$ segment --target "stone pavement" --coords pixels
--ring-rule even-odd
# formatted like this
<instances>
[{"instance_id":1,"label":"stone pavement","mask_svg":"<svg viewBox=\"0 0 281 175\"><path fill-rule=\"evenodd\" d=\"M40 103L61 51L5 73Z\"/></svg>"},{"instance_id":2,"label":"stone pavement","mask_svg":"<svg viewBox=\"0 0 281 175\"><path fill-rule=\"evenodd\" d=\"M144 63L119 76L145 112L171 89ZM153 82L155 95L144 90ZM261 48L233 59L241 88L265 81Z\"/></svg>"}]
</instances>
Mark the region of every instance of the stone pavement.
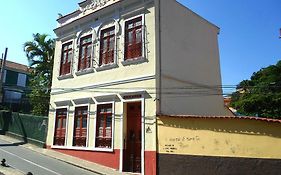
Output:
<instances>
[{"instance_id":1,"label":"stone pavement","mask_svg":"<svg viewBox=\"0 0 281 175\"><path fill-rule=\"evenodd\" d=\"M28 144L19 145L24 147L44 155L63 161L70 164L98 174L105 175L112 175L131 174L129 173L121 173L117 170L107 167L91 162L75 157L64 154L61 153L50 149L46 149L38 147L34 145L27 143ZM2 139L8 142L13 143L18 143L23 141L16 139L4 135L0 135L0 139ZM1 166L0 168L0 172L2 172L5 174L2 170ZM18 175L22 175L22 172L21 174Z\"/></svg>"},{"instance_id":2,"label":"stone pavement","mask_svg":"<svg viewBox=\"0 0 281 175\"><path fill-rule=\"evenodd\" d=\"M25 174L11 167L6 167L0 166L0 175L23 175Z\"/></svg>"}]
</instances>

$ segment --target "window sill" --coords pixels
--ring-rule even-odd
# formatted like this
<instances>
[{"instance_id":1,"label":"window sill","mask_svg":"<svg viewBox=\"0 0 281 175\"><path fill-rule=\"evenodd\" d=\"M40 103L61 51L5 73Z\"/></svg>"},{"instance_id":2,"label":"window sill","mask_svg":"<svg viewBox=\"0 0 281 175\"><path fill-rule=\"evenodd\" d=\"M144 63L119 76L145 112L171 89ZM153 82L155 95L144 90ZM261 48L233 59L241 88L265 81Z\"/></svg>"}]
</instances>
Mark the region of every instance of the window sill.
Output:
<instances>
[{"instance_id":1,"label":"window sill","mask_svg":"<svg viewBox=\"0 0 281 175\"><path fill-rule=\"evenodd\" d=\"M66 75L61 75L58 77L56 78L59 80L68 79L69 78L73 78L73 75L71 74L64 74Z\"/></svg>"},{"instance_id":2,"label":"window sill","mask_svg":"<svg viewBox=\"0 0 281 175\"><path fill-rule=\"evenodd\" d=\"M93 73L94 71L94 69L92 68L86 68L88 69L84 69L77 72L75 72L76 76L84 75L89 73Z\"/></svg>"},{"instance_id":3,"label":"window sill","mask_svg":"<svg viewBox=\"0 0 281 175\"><path fill-rule=\"evenodd\" d=\"M135 64L140 64L147 61L148 60L144 57L135 57L137 58L128 59L124 61L121 62L123 66L125 66Z\"/></svg>"},{"instance_id":4,"label":"window sill","mask_svg":"<svg viewBox=\"0 0 281 175\"><path fill-rule=\"evenodd\" d=\"M119 66L115 63L110 63L112 64L101 65L101 66L96 68L96 71L100 71L112 69L117 67Z\"/></svg>"},{"instance_id":5,"label":"window sill","mask_svg":"<svg viewBox=\"0 0 281 175\"><path fill-rule=\"evenodd\" d=\"M70 146L60 146L52 145L51 148L54 149L59 149L74 150L81 150L90 151L105 152L112 152L114 151L113 148L100 148L90 147L86 147Z\"/></svg>"}]
</instances>

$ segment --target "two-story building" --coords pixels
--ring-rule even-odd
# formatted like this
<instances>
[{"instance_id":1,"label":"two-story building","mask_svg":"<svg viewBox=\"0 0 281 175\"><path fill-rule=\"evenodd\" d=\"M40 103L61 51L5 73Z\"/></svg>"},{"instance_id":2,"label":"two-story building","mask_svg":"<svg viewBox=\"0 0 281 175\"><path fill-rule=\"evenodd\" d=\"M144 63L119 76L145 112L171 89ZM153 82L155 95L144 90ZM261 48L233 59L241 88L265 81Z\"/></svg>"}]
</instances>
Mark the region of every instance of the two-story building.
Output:
<instances>
[{"instance_id":1,"label":"two-story building","mask_svg":"<svg viewBox=\"0 0 281 175\"><path fill-rule=\"evenodd\" d=\"M0 60L1 65L4 64L4 68L2 80L2 97L1 102L3 106L5 106L9 107L14 111L18 111L20 107L23 103L27 103L26 99L25 98L27 88L28 80L28 76L30 72L30 69L25 65L6 60L5 64Z\"/></svg>"},{"instance_id":2,"label":"two-story building","mask_svg":"<svg viewBox=\"0 0 281 175\"><path fill-rule=\"evenodd\" d=\"M107 166L123 172L133 172L145 174L157 174L157 117L161 115L224 115L228 114L224 107L222 95L218 43L217 36L220 29L174 0L86 0L79 3L79 9L58 19L58 27L53 31L57 34L50 105L47 143L47 147L58 151Z\"/></svg>"}]
</instances>

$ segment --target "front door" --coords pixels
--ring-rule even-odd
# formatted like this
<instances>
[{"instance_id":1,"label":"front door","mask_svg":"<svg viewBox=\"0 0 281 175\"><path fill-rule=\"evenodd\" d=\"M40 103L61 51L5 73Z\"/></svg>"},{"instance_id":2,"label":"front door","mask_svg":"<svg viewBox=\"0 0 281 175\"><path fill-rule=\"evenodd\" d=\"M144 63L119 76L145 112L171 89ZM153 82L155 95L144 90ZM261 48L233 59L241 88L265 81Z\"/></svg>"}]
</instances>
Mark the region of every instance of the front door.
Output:
<instances>
[{"instance_id":1,"label":"front door","mask_svg":"<svg viewBox=\"0 0 281 175\"><path fill-rule=\"evenodd\" d=\"M124 159L123 166L123 170L129 172L136 172L140 173L141 171L141 146L142 141L141 116L141 102L134 102L132 103L127 103L127 132L125 141L125 145L123 157Z\"/></svg>"}]
</instances>

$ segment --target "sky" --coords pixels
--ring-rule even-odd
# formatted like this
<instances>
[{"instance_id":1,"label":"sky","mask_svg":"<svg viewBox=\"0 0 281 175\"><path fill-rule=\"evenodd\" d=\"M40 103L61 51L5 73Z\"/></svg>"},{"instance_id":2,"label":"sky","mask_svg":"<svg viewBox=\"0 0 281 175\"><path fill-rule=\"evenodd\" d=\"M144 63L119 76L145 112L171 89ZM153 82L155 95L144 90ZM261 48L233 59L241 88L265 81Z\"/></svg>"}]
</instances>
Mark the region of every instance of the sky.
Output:
<instances>
[{"instance_id":1,"label":"sky","mask_svg":"<svg viewBox=\"0 0 281 175\"><path fill-rule=\"evenodd\" d=\"M231 85L237 85L240 81L251 78L252 73L260 69L276 63L281 59L281 39L279 39L281 24L281 0L188 0L177 0L182 4L220 28L219 41L221 74L222 78L222 86ZM57 21L58 13L67 14L77 9L79 0L50 0L46 1L42 0L14 0L4 1L0 2L1 9L0 14L0 54L4 52L6 46L9 48L7 60L24 64L28 64L23 48L23 43L32 40L32 33L44 33L49 34L53 39L55 36L53 30L57 25ZM228 93L235 90L233 89L224 89L224 93Z\"/></svg>"}]
</instances>

